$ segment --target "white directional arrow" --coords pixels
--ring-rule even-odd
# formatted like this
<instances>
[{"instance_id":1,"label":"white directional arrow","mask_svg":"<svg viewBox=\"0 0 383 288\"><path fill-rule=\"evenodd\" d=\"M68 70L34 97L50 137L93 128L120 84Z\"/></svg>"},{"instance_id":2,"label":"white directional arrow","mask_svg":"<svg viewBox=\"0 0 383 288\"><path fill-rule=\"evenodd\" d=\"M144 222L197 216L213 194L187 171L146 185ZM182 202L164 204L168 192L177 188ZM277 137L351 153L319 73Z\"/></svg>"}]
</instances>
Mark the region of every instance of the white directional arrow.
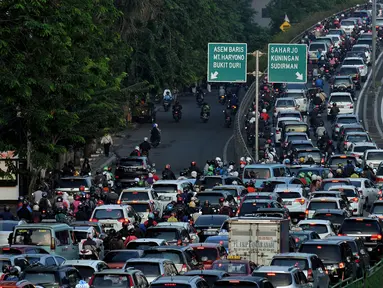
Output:
<instances>
[{"instance_id":1,"label":"white directional arrow","mask_svg":"<svg viewBox=\"0 0 383 288\"><path fill-rule=\"evenodd\" d=\"M211 73L211 79L217 79L218 77L218 72L216 71L213 73Z\"/></svg>"},{"instance_id":2,"label":"white directional arrow","mask_svg":"<svg viewBox=\"0 0 383 288\"><path fill-rule=\"evenodd\" d=\"M295 79L299 80L303 80L303 74L302 74L298 72L295 73L297 74L295 74L297 78Z\"/></svg>"}]
</instances>

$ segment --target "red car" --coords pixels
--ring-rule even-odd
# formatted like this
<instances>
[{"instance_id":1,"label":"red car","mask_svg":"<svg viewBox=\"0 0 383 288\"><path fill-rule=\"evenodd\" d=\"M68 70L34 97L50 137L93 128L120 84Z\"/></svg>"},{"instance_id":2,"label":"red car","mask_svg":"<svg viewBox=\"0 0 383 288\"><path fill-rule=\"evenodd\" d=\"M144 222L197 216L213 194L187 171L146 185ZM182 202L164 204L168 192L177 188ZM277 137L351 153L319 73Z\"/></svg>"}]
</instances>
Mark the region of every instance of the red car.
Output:
<instances>
[{"instance_id":1,"label":"red car","mask_svg":"<svg viewBox=\"0 0 383 288\"><path fill-rule=\"evenodd\" d=\"M211 269L212 263L217 260L226 259L227 255L226 249L221 245L218 243L199 243L195 244L191 244L188 246L192 247L195 252L199 257L203 263L204 269Z\"/></svg>"}]
</instances>

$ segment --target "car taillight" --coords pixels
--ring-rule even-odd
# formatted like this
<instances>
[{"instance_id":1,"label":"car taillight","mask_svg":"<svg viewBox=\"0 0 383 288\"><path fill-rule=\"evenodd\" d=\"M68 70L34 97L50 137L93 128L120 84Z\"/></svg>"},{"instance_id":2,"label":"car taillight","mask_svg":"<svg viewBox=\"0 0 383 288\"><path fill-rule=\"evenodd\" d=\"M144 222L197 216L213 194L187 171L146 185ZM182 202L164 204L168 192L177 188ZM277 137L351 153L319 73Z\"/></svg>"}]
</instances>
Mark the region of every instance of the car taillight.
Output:
<instances>
[{"instance_id":1,"label":"car taillight","mask_svg":"<svg viewBox=\"0 0 383 288\"><path fill-rule=\"evenodd\" d=\"M353 105L351 104L348 106L351 108L353 108Z\"/></svg>"},{"instance_id":2,"label":"car taillight","mask_svg":"<svg viewBox=\"0 0 383 288\"><path fill-rule=\"evenodd\" d=\"M183 264L180 272L187 272L187 268L186 264Z\"/></svg>"},{"instance_id":3,"label":"car taillight","mask_svg":"<svg viewBox=\"0 0 383 288\"><path fill-rule=\"evenodd\" d=\"M115 179L119 179L119 176L117 175L116 174Z\"/></svg>"},{"instance_id":4,"label":"car taillight","mask_svg":"<svg viewBox=\"0 0 383 288\"><path fill-rule=\"evenodd\" d=\"M382 195L382 190L379 190L378 193L378 195Z\"/></svg>"},{"instance_id":5,"label":"car taillight","mask_svg":"<svg viewBox=\"0 0 383 288\"><path fill-rule=\"evenodd\" d=\"M95 275L92 275L92 276L89 281L88 285L91 286L92 285L94 281Z\"/></svg>"},{"instance_id":6,"label":"car taillight","mask_svg":"<svg viewBox=\"0 0 383 288\"><path fill-rule=\"evenodd\" d=\"M321 164L324 164L325 163L325 159L323 157L321 160Z\"/></svg>"},{"instance_id":7,"label":"car taillight","mask_svg":"<svg viewBox=\"0 0 383 288\"><path fill-rule=\"evenodd\" d=\"M274 109L274 113L278 112L277 111L275 107Z\"/></svg>"},{"instance_id":8,"label":"car taillight","mask_svg":"<svg viewBox=\"0 0 383 288\"><path fill-rule=\"evenodd\" d=\"M344 145L347 145L349 143L346 141L344 141Z\"/></svg>"},{"instance_id":9,"label":"car taillight","mask_svg":"<svg viewBox=\"0 0 383 288\"><path fill-rule=\"evenodd\" d=\"M330 72L328 71L330 70L325 70L326 73Z\"/></svg>"},{"instance_id":10,"label":"car taillight","mask_svg":"<svg viewBox=\"0 0 383 288\"><path fill-rule=\"evenodd\" d=\"M309 210L305 210L305 214L308 215L309 214Z\"/></svg>"},{"instance_id":11,"label":"car taillight","mask_svg":"<svg viewBox=\"0 0 383 288\"><path fill-rule=\"evenodd\" d=\"M305 199L301 198L297 199L296 198L294 202L297 202L301 204L302 206L305 202Z\"/></svg>"},{"instance_id":12,"label":"car taillight","mask_svg":"<svg viewBox=\"0 0 383 288\"><path fill-rule=\"evenodd\" d=\"M364 66L361 66L358 68L363 69L364 69Z\"/></svg>"},{"instance_id":13,"label":"car taillight","mask_svg":"<svg viewBox=\"0 0 383 288\"><path fill-rule=\"evenodd\" d=\"M312 269L309 268L307 272L307 278L312 278L313 277L313 273Z\"/></svg>"},{"instance_id":14,"label":"car taillight","mask_svg":"<svg viewBox=\"0 0 383 288\"><path fill-rule=\"evenodd\" d=\"M280 134L280 131L278 130L276 130L276 134Z\"/></svg>"},{"instance_id":15,"label":"car taillight","mask_svg":"<svg viewBox=\"0 0 383 288\"><path fill-rule=\"evenodd\" d=\"M360 200L356 197L355 196L352 200L354 201L352 202L358 202Z\"/></svg>"},{"instance_id":16,"label":"car taillight","mask_svg":"<svg viewBox=\"0 0 383 288\"><path fill-rule=\"evenodd\" d=\"M117 222L121 222L121 223L125 222L129 222L131 221L127 218L122 218L117 220L119 221Z\"/></svg>"},{"instance_id":17,"label":"car taillight","mask_svg":"<svg viewBox=\"0 0 383 288\"><path fill-rule=\"evenodd\" d=\"M121 200L119 200L118 199L117 204L121 204Z\"/></svg>"},{"instance_id":18,"label":"car taillight","mask_svg":"<svg viewBox=\"0 0 383 288\"><path fill-rule=\"evenodd\" d=\"M381 240L382 239L382 235L380 234L376 234L378 235L373 235L371 236L371 240Z\"/></svg>"},{"instance_id":19,"label":"car taillight","mask_svg":"<svg viewBox=\"0 0 383 288\"><path fill-rule=\"evenodd\" d=\"M178 246L182 246L182 240L178 240L177 243ZM186 272L186 271L185 270L185 272Z\"/></svg>"},{"instance_id":20,"label":"car taillight","mask_svg":"<svg viewBox=\"0 0 383 288\"><path fill-rule=\"evenodd\" d=\"M98 222L98 219L92 218L88 221L93 222Z\"/></svg>"},{"instance_id":21,"label":"car taillight","mask_svg":"<svg viewBox=\"0 0 383 288\"><path fill-rule=\"evenodd\" d=\"M339 233L338 236L344 236L344 235Z\"/></svg>"},{"instance_id":22,"label":"car taillight","mask_svg":"<svg viewBox=\"0 0 383 288\"><path fill-rule=\"evenodd\" d=\"M136 287L133 280L131 276L129 274L129 284L130 288L132 288Z\"/></svg>"},{"instance_id":23,"label":"car taillight","mask_svg":"<svg viewBox=\"0 0 383 288\"><path fill-rule=\"evenodd\" d=\"M360 258L359 254L355 254L355 259L356 257L355 262L358 263L360 262Z\"/></svg>"},{"instance_id":24,"label":"car taillight","mask_svg":"<svg viewBox=\"0 0 383 288\"><path fill-rule=\"evenodd\" d=\"M299 243L300 239L299 238L295 238L295 242L298 243Z\"/></svg>"},{"instance_id":25,"label":"car taillight","mask_svg":"<svg viewBox=\"0 0 383 288\"><path fill-rule=\"evenodd\" d=\"M339 267L340 269L344 269L345 267L345 265L342 261L340 264L339 262Z\"/></svg>"}]
</instances>

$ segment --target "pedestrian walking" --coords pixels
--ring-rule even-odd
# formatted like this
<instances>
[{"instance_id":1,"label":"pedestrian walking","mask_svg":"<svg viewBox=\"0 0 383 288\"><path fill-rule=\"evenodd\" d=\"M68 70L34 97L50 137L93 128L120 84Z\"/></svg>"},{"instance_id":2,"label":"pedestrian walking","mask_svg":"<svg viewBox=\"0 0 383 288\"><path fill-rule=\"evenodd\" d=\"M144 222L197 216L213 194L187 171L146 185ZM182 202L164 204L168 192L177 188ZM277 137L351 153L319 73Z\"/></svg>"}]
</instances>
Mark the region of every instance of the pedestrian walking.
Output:
<instances>
[{"instance_id":1,"label":"pedestrian walking","mask_svg":"<svg viewBox=\"0 0 383 288\"><path fill-rule=\"evenodd\" d=\"M110 147L112 144L113 146L113 141L111 135L108 133L104 133L106 134L102 137L101 142L101 144L104 145L104 153L106 157L109 157Z\"/></svg>"}]
</instances>

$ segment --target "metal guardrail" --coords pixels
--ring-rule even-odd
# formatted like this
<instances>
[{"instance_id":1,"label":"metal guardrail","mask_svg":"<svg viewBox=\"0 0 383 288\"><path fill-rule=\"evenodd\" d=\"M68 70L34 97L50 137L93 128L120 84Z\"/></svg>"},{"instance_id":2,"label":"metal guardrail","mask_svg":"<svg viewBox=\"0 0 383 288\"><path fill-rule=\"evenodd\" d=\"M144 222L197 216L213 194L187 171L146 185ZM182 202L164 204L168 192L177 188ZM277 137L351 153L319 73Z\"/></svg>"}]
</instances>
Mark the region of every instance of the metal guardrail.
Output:
<instances>
[{"instance_id":1,"label":"metal guardrail","mask_svg":"<svg viewBox=\"0 0 383 288\"><path fill-rule=\"evenodd\" d=\"M236 159L237 160L241 157L250 157L254 161L255 159L253 150L247 146L247 138L244 132L245 118L244 116L248 113L250 105L255 98L255 81L254 81L242 99L241 104L237 113L234 120L234 143ZM289 43L295 43L302 38L305 33L314 29L316 24L313 25L292 39ZM348 11L357 7L358 6L354 6L338 12L326 18L327 19ZM267 69L261 74L266 75L267 73ZM260 78L260 82L261 82L264 76Z\"/></svg>"}]
</instances>

